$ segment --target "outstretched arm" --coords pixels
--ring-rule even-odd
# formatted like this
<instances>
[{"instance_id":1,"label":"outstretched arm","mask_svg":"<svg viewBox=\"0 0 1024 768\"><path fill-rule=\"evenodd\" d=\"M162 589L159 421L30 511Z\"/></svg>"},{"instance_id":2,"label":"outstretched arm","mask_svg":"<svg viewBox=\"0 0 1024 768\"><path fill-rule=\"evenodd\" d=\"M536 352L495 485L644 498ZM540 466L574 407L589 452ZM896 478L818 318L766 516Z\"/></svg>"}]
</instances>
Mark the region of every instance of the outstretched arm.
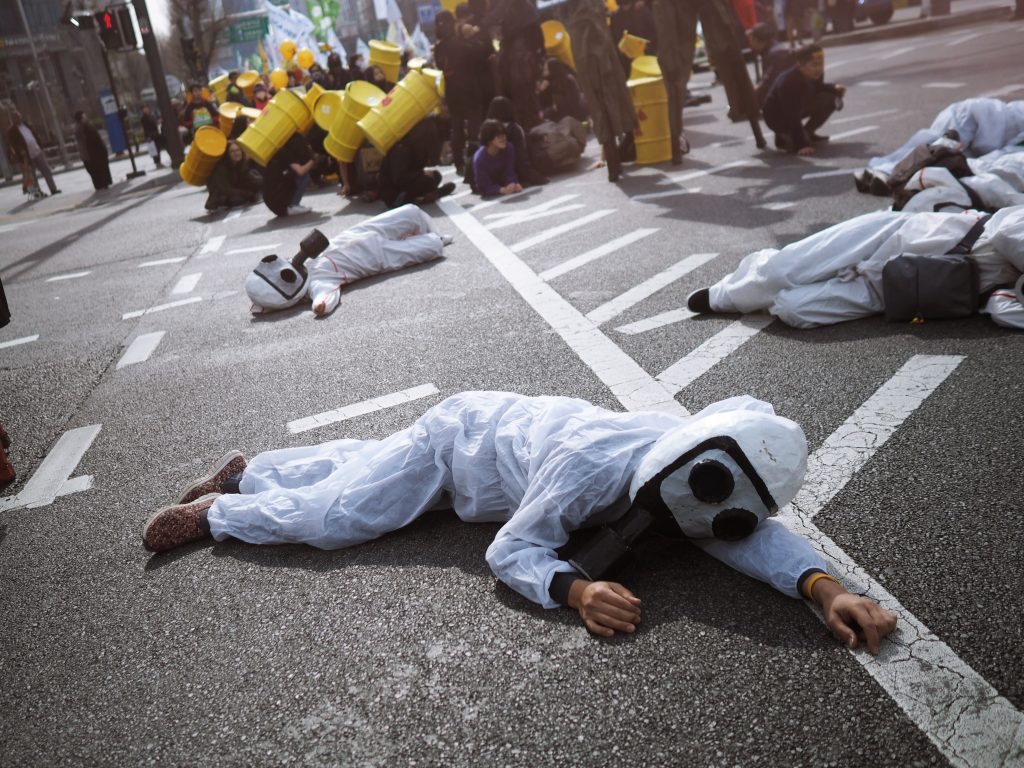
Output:
<instances>
[{"instance_id":1,"label":"outstretched arm","mask_svg":"<svg viewBox=\"0 0 1024 768\"><path fill-rule=\"evenodd\" d=\"M883 608L871 599L849 593L837 580L824 574L808 578L804 585L805 596L814 601L821 609L828 627L834 636L852 650L856 648L863 639L869 652L876 656L879 652L881 640L896 628L897 618L895 614Z\"/></svg>"}]
</instances>

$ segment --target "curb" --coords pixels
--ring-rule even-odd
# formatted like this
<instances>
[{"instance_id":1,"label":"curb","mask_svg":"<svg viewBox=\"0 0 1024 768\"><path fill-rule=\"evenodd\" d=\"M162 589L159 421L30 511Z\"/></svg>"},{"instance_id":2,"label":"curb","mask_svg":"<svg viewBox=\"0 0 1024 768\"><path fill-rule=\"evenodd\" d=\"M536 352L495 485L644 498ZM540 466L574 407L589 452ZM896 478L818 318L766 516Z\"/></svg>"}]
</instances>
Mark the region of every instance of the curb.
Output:
<instances>
[{"instance_id":1,"label":"curb","mask_svg":"<svg viewBox=\"0 0 1024 768\"><path fill-rule=\"evenodd\" d=\"M1006 20L1013 9L1008 6L993 6L965 12L876 26L843 34L825 36L820 43L825 47L889 39L939 30L962 25L997 20Z\"/></svg>"}]
</instances>

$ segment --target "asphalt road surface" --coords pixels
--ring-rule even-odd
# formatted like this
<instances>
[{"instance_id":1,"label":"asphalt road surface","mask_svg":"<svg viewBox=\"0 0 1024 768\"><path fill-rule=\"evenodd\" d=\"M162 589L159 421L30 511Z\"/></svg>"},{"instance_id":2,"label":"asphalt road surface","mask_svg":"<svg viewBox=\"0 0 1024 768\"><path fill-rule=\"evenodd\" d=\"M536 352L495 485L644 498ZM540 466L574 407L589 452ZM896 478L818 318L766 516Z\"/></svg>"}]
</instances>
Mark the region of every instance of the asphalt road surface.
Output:
<instances>
[{"instance_id":1,"label":"asphalt road surface","mask_svg":"<svg viewBox=\"0 0 1024 768\"><path fill-rule=\"evenodd\" d=\"M380 209L319 190L306 197L315 215L274 221L263 207L205 216L202 193L164 171L92 196L84 172L60 175L64 195L22 205L17 188L1 190L0 267L15 318L0 334L0 409L19 474L0 511L0 750L3 765L886 765L1019 766L1024 760L1024 599L1021 588L1024 337L985 318L902 326L876 318L802 332L761 317L690 317L683 309L688 292L716 281L751 250L784 244L838 221L882 207L883 200L855 193L849 171L897 146L949 102L982 94L1024 98L1024 25L993 21L919 36L828 48L827 78L850 86L845 108L824 128L834 140L811 160L756 150L744 126L727 123L722 91L697 77L714 101L685 115L692 152L681 167L631 167L617 186L585 166L527 194L485 205L467 192L429 211L455 240L442 261L353 285L332 317L316 321L305 307L262 319L250 316L242 280L264 252L290 255L311 226L335 233ZM900 629L877 660L839 647L812 611L685 545L652 539L619 575L644 601L644 621L635 637L591 638L570 610L543 611L494 580L482 556L498 526L464 524L442 511L379 541L340 552L222 542L150 557L139 544L142 522L231 447L253 453L342 437L379 438L405 426L444 396L469 388L578 396L619 411L663 398L662 407L694 411L729 395L754 394L804 426L813 456L798 518L852 588L881 597L901 613Z\"/></svg>"}]
</instances>

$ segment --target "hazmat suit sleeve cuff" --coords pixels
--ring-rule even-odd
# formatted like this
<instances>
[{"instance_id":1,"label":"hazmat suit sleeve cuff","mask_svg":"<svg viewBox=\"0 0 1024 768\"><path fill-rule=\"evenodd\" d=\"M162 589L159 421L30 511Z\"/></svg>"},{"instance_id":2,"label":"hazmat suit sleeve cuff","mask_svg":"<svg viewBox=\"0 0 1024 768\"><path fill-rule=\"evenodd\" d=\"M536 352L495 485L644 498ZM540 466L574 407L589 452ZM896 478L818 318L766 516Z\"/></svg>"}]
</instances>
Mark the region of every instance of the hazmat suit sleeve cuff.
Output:
<instances>
[{"instance_id":1,"label":"hazmat suit sleeve cuff","mask_svg":"<svg viewBox=\"0 0 1024 768\"><path fill-rule=\"evenodd\" d=\"M551 599L563 606L569 606L569 592L575 580L583 578L575 569L568 571L558 571L553 574L548 589L548 593Z\"/></svg>"},{"instance_id":2,"label":"hazmat suit sleeve cuff","mask_svg":"<svg viewBox=\"0 0 1024 768\"><path fill-rule=\"evenodd\" d=\"M827 571L817 567L812 567L805 570L798 578L796 589L798 593L802 596L805 594L804 589L804 585L809 577L816 573L827 573Z\"/></svg>"}]
</instances>

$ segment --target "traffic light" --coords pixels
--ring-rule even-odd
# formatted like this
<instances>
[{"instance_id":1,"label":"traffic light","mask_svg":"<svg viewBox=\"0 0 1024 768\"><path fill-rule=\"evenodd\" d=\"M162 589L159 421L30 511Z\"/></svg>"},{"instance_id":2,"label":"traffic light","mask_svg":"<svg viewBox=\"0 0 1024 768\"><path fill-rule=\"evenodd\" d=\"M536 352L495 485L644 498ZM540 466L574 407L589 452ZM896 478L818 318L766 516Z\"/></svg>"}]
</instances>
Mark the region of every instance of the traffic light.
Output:
<instances>
[{"instance_id":1,"label":"traffic light","mask_svg":"<svg viewBox=\"0 0 1024 768\"><path fill-rule=\"evenodd\" d=\"M95 15L102 42L107 51L125 51L138 49L140 45L135 29L134 18L131 5L120 5L107 8Z\"/></svg>"},{"instance_id":2,"label":"traffic light","mask_svg":"<svg viewBox=\"0 0 1024 768\"><path fill-rule=\"evenodd\" d=\"M115 13L121 33L123 44L123 49L136 50L142 46L136 34L133 9L130 5L115 6Z\"/></svg>"},{"instance_id":3,"label":"traffic light","mask_svg":"<svg viewBox=\"0 0 1024 768\"><path fill-rule=\"evenodd\" d=\"M117 19L110 9L106 9L96 15L98 23L100 38L106 50L111 51L118 50L122 43L122 38L120 29L118 25Z\"/></svg>"}]
</instances>

